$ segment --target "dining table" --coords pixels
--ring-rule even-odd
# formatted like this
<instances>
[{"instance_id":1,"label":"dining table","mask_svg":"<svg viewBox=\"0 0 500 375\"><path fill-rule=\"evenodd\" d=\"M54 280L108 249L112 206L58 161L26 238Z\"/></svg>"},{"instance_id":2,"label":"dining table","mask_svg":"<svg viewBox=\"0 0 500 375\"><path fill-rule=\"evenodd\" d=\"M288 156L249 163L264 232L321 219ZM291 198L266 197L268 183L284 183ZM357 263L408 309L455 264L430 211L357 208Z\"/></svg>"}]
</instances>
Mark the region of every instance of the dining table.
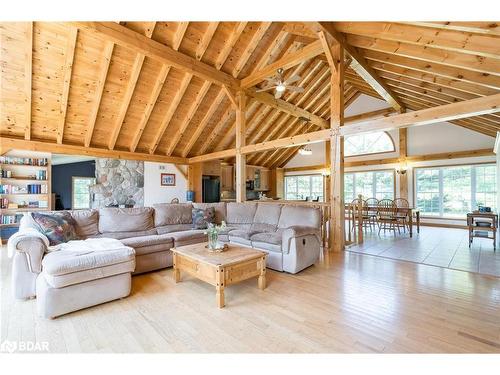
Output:
<instances>
[{"instance_id":1,"label":"dining table","mask_svg":"<svg viewBox=\"0 0 500 375\"><path fill-rule=\"evenodd\" d=\"M415 223L417 234L420 233L420 212L418 208L414 207L396 207L396 214L406 214L408 218L409 234L410 238L413 237L413 226L414 222L413 220L415 217ZM395 208L387 207L383 207L367 205L363 205L363 212L374 212L393 211ZM355 210L350 210L352 213L353 222L355 219ZM351 204L346 204L346 209L350 208Z\"/></svg>"}]
</instances>

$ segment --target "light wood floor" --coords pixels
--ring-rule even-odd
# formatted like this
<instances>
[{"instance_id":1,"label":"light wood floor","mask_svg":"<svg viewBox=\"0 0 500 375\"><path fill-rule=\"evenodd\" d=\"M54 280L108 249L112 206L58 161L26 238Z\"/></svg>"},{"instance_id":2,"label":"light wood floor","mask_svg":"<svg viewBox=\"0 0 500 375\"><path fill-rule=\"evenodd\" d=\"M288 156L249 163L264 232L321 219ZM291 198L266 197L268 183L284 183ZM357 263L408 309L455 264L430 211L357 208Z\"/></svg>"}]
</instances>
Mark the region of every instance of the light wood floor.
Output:
<instances>
[{"instance_id":1,"label":"light wood floor","mask_svg":"<svg viewBox=\"0 0 500 375\"><path fill-rule=\"evenodd\" d=\"M10 296L10 263L1 247L1 340L48 341L52 352L327 352L500 352L500 279L465 272L353 253L329 254L318 264L296 275L268 271L268 288L264 291L258 290L256 279L226 288L226 308L218 309L215 304L215 290L207 284L187 277L180 284L174 285L171 269L134 277L132 294L128 298L70 314L51 321L36 318L34 301L15 301Z\"/></svg>"}]
</instances>

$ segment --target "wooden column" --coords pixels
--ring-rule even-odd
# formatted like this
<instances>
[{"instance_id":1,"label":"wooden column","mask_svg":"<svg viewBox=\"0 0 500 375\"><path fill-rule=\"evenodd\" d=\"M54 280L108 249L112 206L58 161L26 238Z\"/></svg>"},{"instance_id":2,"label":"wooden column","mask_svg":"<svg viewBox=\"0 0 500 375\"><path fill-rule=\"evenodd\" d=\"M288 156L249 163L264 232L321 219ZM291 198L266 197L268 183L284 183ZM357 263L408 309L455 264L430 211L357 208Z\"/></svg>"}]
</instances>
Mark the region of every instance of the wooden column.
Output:
<instances>
[{"instance_id":1,"label":"wooden column","mask_svg":"<svg viewBox=\"0 0 500 375\"><path fill-rule=\"evenodd\" d=\"M188 170L188 189L194 191L195 195L195 202L202 203L202 163L195 163L189 165Z\"/></svg>"},{"instance_id":2,"label":"wooden column","mask_svg":"<svg viewBox=\"0 0 500 375\"><path fill-rule=\"evenodd\" d=\"M284 169L282 168L276 168L276 196L280 198L281 199L285 199L284 188Z\"/></svg>"},{"instance_id":3,"label":"wooden column","mask_svg":"<svg viewBox=\"0 0 500 375\"><path fill-rule=\"evenodd\" d=\"M246 200L246 156L241 153L241 147L246 146L246 117L245 113L246 105L246 97L244 91L237 92L237 102L238 106L236 110L236 162L235 166L236 182L236 202L242 202Z\"/></svg>"},{"instance_id":4,"label":"wooden column","mask_svg":"<svg viewBox=\"0 0 500 375\"><path fill-rule=\"evenodd\" d=\"M334 41L330 49L333 59L333 63L331 67L331 115L330 124L331 128L330 149L330 190L331 218L329 228L330 233L329 240L329 248L335 252L339 252L345 249L344 229L345 223L344 194L344 188L343 184L344 172L343 138L340 134L340 128L344 123L344 51L342 47L338 42Z\"/></svg>"},{"instance_id":5,"label":"wooden column","mask_svg":"<svg viewBox=\"0 0 500 375\"><path fill-rule=\"evenodd\" d=\"M325 141L325 167L326 171L330 172L331 154L331 142L328 140L329 141ZM330 176L331 175L328 174L324 175L324 196L325 202L330 202Z\"/></svg>"},{"instance_id":6,"label":"wooden column","mask_svg":"<svg viewBox=\"0 0 500 375\"><path fill-rule=\"evenodd\" d=\"M407 128L400 128L399 131L399 151L400 167L404 166L406 169L407 150ZM408 171L406 170L406 173L399 173L399 189L400 187L399 196L401 198L408 199Z\"/></svg>"}]
</instances>

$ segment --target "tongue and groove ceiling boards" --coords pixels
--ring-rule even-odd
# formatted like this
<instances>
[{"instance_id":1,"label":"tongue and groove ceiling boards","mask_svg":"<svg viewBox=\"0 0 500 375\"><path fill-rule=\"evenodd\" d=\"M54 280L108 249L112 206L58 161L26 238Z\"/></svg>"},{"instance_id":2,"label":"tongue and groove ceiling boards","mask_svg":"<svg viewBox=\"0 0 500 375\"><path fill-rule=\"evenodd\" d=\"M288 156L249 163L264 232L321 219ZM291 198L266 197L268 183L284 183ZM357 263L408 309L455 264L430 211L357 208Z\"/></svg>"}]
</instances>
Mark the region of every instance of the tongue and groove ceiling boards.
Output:
<instances>
[{"instance_id":1,"label":"tongue and groove ceiling boards","mask_svg":"<svg viewBox=\"0 0 500 375\"><path fill-rule=\"evenodd\" d=\"M478 22L424 22L402 23L374 22L173 22L69 23L35 22L31 23L0 23L1 65L0 131L3 147L44 149L49 151L185 163L188 158L235 147L235 111L232 99L238 89L244 89L247 94L247 144L259 143L328 128L330 112L330 81L329 46L335 40L343 45L346 52L344 101L347 107L361 94L386 100L393 111L418 110L500 93L500 28L496 23ZM285 79L297 74L302 78L293 84L305 88L302 93L286 91L280 100L274 99L273 92L258 92L267 77L273 76L278 68L284 68ZM281 168L295 155L297 147L249 154L247 164ZM494 113L451 121L455 124L493 137L500 128L500 114ZM388 116L389 111L375 115Z\"/></svg>"}]
</instances>

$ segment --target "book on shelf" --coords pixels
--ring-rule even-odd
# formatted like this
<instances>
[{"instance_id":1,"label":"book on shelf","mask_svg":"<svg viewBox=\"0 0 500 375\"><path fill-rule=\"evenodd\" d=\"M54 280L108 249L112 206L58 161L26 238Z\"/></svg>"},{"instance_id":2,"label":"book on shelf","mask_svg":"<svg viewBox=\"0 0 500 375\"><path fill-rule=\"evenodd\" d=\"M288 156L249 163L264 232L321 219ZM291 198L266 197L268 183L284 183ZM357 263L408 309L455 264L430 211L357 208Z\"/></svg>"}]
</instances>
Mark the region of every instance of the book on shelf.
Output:
<instances>
[{"instance_id":1,"label":"book on shelf","mask_svg":"<svg viewBox=\"0 0 500 375\"><path fill-rule=\"evenodd\" d=\"M17 165L39 166L47 166L48 164L48 158L25 158L17 157L5 156L1 156L0 159L0 164Z\"/></svg>"},{"instance_id":2,"label":"book on shelf","mask_svg":"<svg viewBox=\"0 0 500 375\"><path fill-rule=\"evenodd\" d=\"M15 224L19 223L23 215L21 214L16 214L14 215L0 215L0 224Z\"/></svg>"}]
</instances>

